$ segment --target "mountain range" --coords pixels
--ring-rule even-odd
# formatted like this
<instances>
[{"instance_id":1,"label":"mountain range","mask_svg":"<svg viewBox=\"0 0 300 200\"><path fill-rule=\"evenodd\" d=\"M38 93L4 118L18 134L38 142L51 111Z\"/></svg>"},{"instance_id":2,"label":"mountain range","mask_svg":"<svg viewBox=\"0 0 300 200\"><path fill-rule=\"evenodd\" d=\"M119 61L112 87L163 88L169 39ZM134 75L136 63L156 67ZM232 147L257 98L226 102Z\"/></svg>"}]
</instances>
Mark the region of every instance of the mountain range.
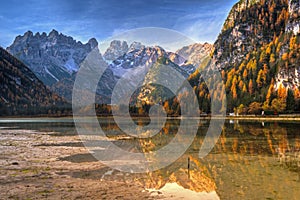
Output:
<instances>
[{"instance_id":1,"label":"mountain range","mask_svg":"<svg viewBox=\"0 0 300 200\"><path fill-rule=\"evenodd\" d=\"M87 44L83 44L80 42L75 41L72 37L63 35L55 30L52 30L48 35L45 33L39 33L39 32L34 35L31 31L26 32L23 36L17 36L12 45L7 48L7 51L16 57L29 67L42 82L49 86L50 86L65 78L70 78L74 72L76 72L79 68L80 63L83 61L89 52L98 45L97 41L93 38L89 40Z\"/></svg>"},{"instance_id":2,"label":"mountain range","mask_svg":"<svg viewBox=\"0 0 300 200\"><path fill-rule=\"evenodd\" d=\"M12 54L26 64L45 85L49 86L51 90L71 102L72 92L73 86L80 64L92 50L98 46L98 42L92 38L86 45L75 41L72 37L64 35L53 29L48 35L45 33L37 33L34 35L29 31L22 36L18 36L13 43L6 49ZM192 63L185 64L186 59L176 53L166 52L162 47L147 47L139 42L134 42L129 45L124 41L113 40L103 55L99 51L99 57L102 61L101 67L107 68L98 85L97 96L104 101L100 103L110 103L109 99L114 86L122 75L126 73L132 73L138 67L142 66L148 68L155 63L159 57L164 57L169 59L174 63L173 67L187 77L196 70ZM186 47L177 51L188 58L190 52L200 52L196 55L200 58L207 56L211 45L207 44L203 45L197 44L192 45L194 46ZM193 57L197 58L194 54Z\"/></svg>"},{"instance_id":3,"label":"mountain range","mask_svg":"<svg viewBox=\"0 0 300 200\"><path fill-rule=\"evenodd\" d=\"M102 67L106 70L98 85L97 94L102 103L109 103L113 88L123 75L127 73L133 73L140 66L149 69L161 63L166 63L188 79L197 94L200 111L210 113L211 97L225 91L227 95L227 108L217 102L215 109L230 112L245 113L260 113L263 109L267 112L300 112L300 2L296 0L240 0L232 8L215 43L211 45L207 43L203 44L194 44L181 48L174 52L169 52L158 46L146 46L138 41L129 44L125 41L114 40L103 54L99 53ZM23 63L44 83L49 94L57 94L70 102L72 97L72 90L75 79L82 62L93 49L97 48L98 42L93 37L85 45L71 37L53 30L49 34L43 33L33 34L30 30L22 36L16 37L15 41L6 50ZM144 87L138 90L134 97L152 104L158 102L149 95L159 88L150 87L150 91ZM213 74L218 70L221 74L224 83L219 83L210 95L203 77L210 82L215 82ZM167 111L175 107L178 100L173 100L163 103ZM144 84L148 83L154 75L147 74ZM220 97L217 101L224 102L224 97ZM7 96L1 94L4 99L8 102Z\"/></svg>"}]
</instances>

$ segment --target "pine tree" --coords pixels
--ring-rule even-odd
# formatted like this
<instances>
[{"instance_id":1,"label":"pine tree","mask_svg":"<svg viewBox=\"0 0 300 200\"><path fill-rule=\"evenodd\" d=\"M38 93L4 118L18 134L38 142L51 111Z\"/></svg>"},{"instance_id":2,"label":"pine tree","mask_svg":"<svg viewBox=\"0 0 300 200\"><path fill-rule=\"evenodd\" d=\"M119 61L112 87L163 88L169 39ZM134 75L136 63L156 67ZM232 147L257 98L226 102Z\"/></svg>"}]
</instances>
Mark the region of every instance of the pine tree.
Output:
<instances>
[{"instance_id":1,"label":"pine tree","mask_svg":"<svg viewBox=\"0 0 300 200\"><path fill-rule=\"evenodd\" d=\"M294 94L292 90L288 89L286 101L286 110L289 111L294 111L295 105L295 99Z\"/></svg>"}]
</instances>

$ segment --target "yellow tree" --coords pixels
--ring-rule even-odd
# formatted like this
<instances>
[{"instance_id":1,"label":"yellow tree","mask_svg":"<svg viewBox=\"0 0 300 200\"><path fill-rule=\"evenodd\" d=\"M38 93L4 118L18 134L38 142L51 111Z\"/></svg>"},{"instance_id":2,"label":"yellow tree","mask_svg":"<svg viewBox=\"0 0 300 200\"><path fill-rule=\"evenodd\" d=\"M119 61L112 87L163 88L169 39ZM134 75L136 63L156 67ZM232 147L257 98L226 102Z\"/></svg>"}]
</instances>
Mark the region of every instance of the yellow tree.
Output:
<instances>
[{"instance_id":1,"label":"yellow tree","mask_svg":"<svg viewBox=\"0 0 300 200\"><path fill-rule=\"evenodd\" d=\"M237 81L237 76L234 76L233 81L232 79L232 84L231 89L232 95L234 99L237 99L237 91L236 87L238 80Z\"/></svg>"},{"instance_id":2,"label":"yellow tree","mask_svg":"<svg viewBox=\"0 0 300 200\"><path fill-rule=\"evenodd\" d=\"M285 61L289 60L288 59L289 54L288 53L284 53L282 56L282 60Z\"/></svg>"},{"instance_id":3,"label":"yellow tree","mask_svg":"<svg viewBox=\"0 0 300 200\"><path fill-rule=\"evenodd\" d=\"M274 63L276 61L275 54L272 53L270 56L270 60L269 61L270 63Z\"/></svg>"},{"instance_id":4,"label":"yellow tree","mask_svg":"<svg viewBox=\"0 0 300 200\"><path fill-rule=\"evenodd\" d=\"M245 94L247 91L247 87L245 83L242 90Z\"/></svg>"},{"instance_id":5,"label":"yellow tree","mask_svg":"<svg viewBox=\"0 0 300 200\"><path fill-rule=\"evenodd\" d=\"M163 106L165 111L168 113L169 113L169 102L167 101L165 101Z\"/></svg>"},{"instance_id":6,"label":"yellow tree","mask_svg":"<svg viewBox=\"0 0 300 200\"><path fill-rule=\"evenodd\" d=\"M248 74L247 69L244 69L243 76L244 80L247 80Z\"/></svg>"},{"instance_id":7,"label":"yellow tree","mask_svg":"<svg viewBox=\"0 0 300 200\"><path fill-rule=\"evenodd\" d=\"M252 71L252 74L255 74L257 70L257 62L258 61L254 60L251 67Z\"/></svg>"},{"instance_id":8,"label":"yellow tree","mask_svg":"<svg viewBox=\"0 0 300 200\"><path fill-rule=\"evenodd\" d=\"M249 90L250 95L252 95L254 92L254 88L252 79L250 79L248 88Z\"/></svg>"},{"instance_id":9,"label":"yellow tree","mask_svg":"<svg viewBox=\"0 0 300 200\"><path fill-rule=\"evenodd\" d=\"M231 91L232 93L233 99L237 99L237 92L236 85L234 82L231 87Z\"/></svg>"},{"instance_id":10,"label":"yellow tree","mask_svg":"<svg viewBox=\"0 0 300 200\"><path fill-rule=\"evenodd\" d=\"M290 50L293 50L297 42L297 40L296 36L293 36L290 40Z\"/></svg>"},{"instance_id":11,"label":"yellow tree","mask_svg":"<svg viewBox=\"0 0 300 200\"><path fill-rule=\"evenodd\" d=\"M243 81L241 79L239 82L239 86L238 84L240 90L242 90L244 85Z\"/></svg>"},{"instance_id":12,"label":"yellow tree","mask_svg":"<svg viewBox=\"0 0 300 200\"><path fill-rule=\"evenodd\" d=\"M278 89L277 92L278 98L283 102L287 101L286 100L287 94L287 90L284 88L282 84L280 84Z\"/></svg>"},{"instance_id":13,"label":"yellow tree","mask_svg":"<svg viewBox=\"0 0 300 200\"><path fill-rule=\"evenodd\" d=\"M266 100L268 104L270 103L270 99L272 94L274 91L274 80L272 77L271 83L268 90L266 97Z\"/></svg>"},{"instance_id":14,"label":"yellow tree","mask_svg":"<svg viewBox=\"0 0 300 200\"><path fill-rule=\"evenodd\" d=\"M269 45L268 46L266 50L266 54L269 54L270 56L271 52L271 44Z\"/></svg>"},{"instance_id":15,"label":"yellow tree","mask_svg":"<svg viewBox=\"0 0 300 200\"><path fill-rule=\"evenodd\" d=\"M295 99L299 99L300 97L300 90L297 88L296 87L294 94L295 92L294 97L295 95Z\"/></svg>"},{"instance_id":16,"label":"yellow tree","mask_svg":"<svg viewBox=\"0 0 300 200\"><path fill-rule=\"evenodd\" d=\"M258 87L261 88L263 84L263 72L261 69L258 74L256 82Z\"/></svg>"}]
</instances>

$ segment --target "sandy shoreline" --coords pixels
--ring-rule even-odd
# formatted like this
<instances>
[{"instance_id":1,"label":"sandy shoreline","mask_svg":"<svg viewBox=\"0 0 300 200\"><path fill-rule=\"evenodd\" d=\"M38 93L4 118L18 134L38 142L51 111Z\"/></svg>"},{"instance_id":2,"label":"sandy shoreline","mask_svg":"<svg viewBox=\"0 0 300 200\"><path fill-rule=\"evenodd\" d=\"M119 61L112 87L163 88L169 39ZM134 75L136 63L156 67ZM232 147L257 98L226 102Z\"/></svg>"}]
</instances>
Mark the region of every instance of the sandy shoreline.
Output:
<instances>
[{"instance_id":1,"label":"sandy shoreline","mask_svg":"<svg viewBox=\"0 0 300 200\"><path fill-rule=\"evenodd\" d=\"M126 182L121 178L113 180L105 180L102 176L110 169L98 162L71 162L65 161L61 158L76 154L84 154L88 153L84 147L60 146L43 146L44 143L51 144L58 144L68 141L79 142L77 136L54 137L46 133L22 130L10 130L0 129L1 136L0 139L0 199L94 199L155 199L149 192L145 191L143 186L130 182ZM95 176L89 173L93 171L100 173Z\"/></svg>"},{"instance_id":2,"label":"sandy shoreline","mask_svg":"<svg viewBox=\"0 0 300 200\"><path fill-rule=\"evenodd\" d=\"M82 144L79 138L76 134L72 133L59 134L55 132L40 132L32 130L27 130L15 128L9 129L2 127L0 131L0 199L131 199L180 199L189 197L202 198L218 199L217 194L213 190L215 184L204 176L198 171L192 171L192 176L196 176L201 181L199 185L188 179L187 170L183 171L177 171L174 169L169 176L161 177L160 172L155 172L148 174L132 174L113 170L97 161ZM179 185L172 179L173 175L183 178L182 182L193 187L197 192L188 190ZM171 180L170 184L167 180Z\"/></svg>"}]
</instances>

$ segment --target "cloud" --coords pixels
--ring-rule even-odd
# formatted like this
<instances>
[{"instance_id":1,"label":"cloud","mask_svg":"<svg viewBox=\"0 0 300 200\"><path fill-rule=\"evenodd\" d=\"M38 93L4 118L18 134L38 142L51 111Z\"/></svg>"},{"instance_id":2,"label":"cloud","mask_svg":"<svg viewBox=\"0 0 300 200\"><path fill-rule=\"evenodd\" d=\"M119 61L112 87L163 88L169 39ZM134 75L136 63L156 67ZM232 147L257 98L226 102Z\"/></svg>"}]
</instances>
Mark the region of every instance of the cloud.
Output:
<instances>
[{"instance_id":1,"label":"cloud","mask_svg":"<svg viewBox=\"0 0 300 200\"><path fill-rule=\"evenodd\" d=\"M229 5L227 10L225 7L220 7L217 9L205 6L200 10L207 9L207 11L199 11L199 13L190 13L178 18L173 28L179 31L180 31L193 39L199 42L206 42L213 43L216 39L220 31L229 11Z\"/></svg>"},{"instance_id":2,"label":"cloud","mask_svg":"<svg viewBox=\"0 0 300 200\"><path fill-rule=\"evenodd\" d=\"M12 41L15 36L22 34L30 29L33 32L48 32L55 29L78 40L85 42L91 37L95 37L99 40L103 40L113 35L117 35L125 31L136 28L147 27L159 27L173 29L185 34L190 37L198 41L206 41L213 42L219 32L228 12L235 0L226 1L216 0L207 1L201 0L188 0L184 1L178 0L155 0L155 2L146 2L137 0L129 1L123 1L113 0L109 1L101 0L97 1L93 0L82 1L78 0L72 1L60 1L56 0L50 1L44 1L30 0L30 2L19 2L12 0L1 5L0 10L0 17L1 23L0 32L9 34L4 37L1 33L0 45L6 45ZM8 38L13 34L13 38ZM19 16L22 12L22 17Z\"/></svg>"},{"instance_id":3,"label":"cloud","mask_svg":"<svg viewBox=\"0 0 300 200\"><path fill-rule=\"evenodd\" d=\"M183 25L183 29L182 27L181 30L183 33L197 41L202 42L208 42L213 43L218 35L218 34L221 29L223 22L220 20L216 18L214 19L198 20L193 23L189 25Z\"/></svg>"}]
</instances>

